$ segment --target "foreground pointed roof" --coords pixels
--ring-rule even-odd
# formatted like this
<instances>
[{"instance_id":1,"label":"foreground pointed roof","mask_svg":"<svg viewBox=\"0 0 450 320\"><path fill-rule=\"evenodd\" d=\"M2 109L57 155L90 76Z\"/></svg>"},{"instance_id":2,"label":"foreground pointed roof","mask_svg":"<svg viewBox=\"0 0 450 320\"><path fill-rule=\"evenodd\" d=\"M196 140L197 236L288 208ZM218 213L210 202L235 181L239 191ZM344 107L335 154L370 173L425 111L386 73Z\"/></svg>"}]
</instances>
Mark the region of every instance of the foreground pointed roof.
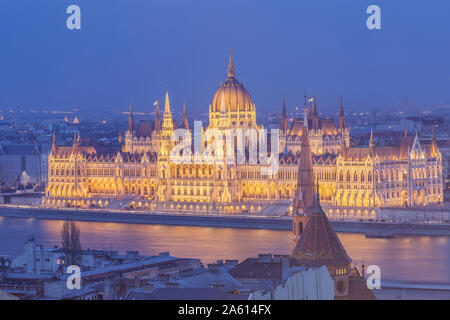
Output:
<instances>
[{"instance_id":1,"label":"foreground pointed roof","mask_svg":"<svg viewBox=\"0 0 450 320\"><path fill-rule=\"evenodd\" d=\"M318 267L324 265L347 265L351 263L351 259L346 252L341 243L336 233L331 225L316 196L312 206L307 209L309 218L304 231L301 235L291 255L292 258L296 258L301 265Z\"/></svg>"}]
</instances>

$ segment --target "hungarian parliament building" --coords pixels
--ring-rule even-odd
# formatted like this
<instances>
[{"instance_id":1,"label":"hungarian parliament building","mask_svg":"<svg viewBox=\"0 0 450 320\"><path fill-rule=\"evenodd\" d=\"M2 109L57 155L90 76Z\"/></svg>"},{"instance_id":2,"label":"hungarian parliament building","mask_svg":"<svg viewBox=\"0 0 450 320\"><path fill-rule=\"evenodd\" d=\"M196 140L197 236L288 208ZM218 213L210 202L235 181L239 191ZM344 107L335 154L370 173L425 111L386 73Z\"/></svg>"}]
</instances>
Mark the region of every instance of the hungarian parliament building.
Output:
<instances>
[{"instance_id":1,"label":"hungarian parliament building","mask_svg":"<svg viewBox=\"0 0 450 320\"><path fill-rule=\"evenodd\" d=\"M279 166L277 171L262 175L268 163L257 157L257 161L249 161L247 149L243 161L208 161L174 162L169 153L180 140L173 139L174 131L181 128L188 131L187 139L191 139L193 128L189 128L185 107L181 123L174 123L167 90L162 115L156 103L156 115L152 121L141 121L136 128L131 105L128 126L120 150L82 144L77 134L71 147L58 147L54 136L48 163L48 186L42 204L47 207L110 208L129 208L162 212L247 213L271 214L279 209L281 214L292 211L292 201L297 185L299 169L298 165L304 124L308 127L315 180L318 184L320 202L330 217L344 216L365 219L376 219L377 208L405 208L441 204L443 200L443 179L442 156L438 148L434 134L430 144L422 144L417 136L404 135L396 146L380 146L375 144L372 134L367 147L351 147L350 132L346 124L341 100L338 120L318 118L317 103L305 100L305 119L288 119L284 103L278 135ZM224 133L230 129L264 131L264 127L256 123L256 109L249 93L236 77L231 52L227 77L215 93L209 108L209 124L201 127L201 147L206 148L204 133L211 128Z\"/></svg>"}]
</instances>

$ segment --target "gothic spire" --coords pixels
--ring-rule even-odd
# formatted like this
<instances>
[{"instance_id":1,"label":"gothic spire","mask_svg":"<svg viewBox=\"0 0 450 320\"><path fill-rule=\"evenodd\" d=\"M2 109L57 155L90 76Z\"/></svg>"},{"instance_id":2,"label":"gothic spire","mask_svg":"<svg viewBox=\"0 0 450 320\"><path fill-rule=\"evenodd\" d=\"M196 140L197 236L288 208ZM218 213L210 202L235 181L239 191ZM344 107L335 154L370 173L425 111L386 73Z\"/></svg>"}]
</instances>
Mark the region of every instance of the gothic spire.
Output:
<instances>
[{"instance_id":1,"label":"gothic spire","mask_svg":"<svg viewBox=\"0 0 450 320\"><path fill-rule=\"evenodd\" d=\"M288 121L286 113L285 99L283 97L283 105L281 119L281 131L287 131L288 129Z\"/></svg>"},{"instance_id":2,"label":"gothic spire","mask_svg":"<svg viewBox=\"0 0 450 320\"><path fill-rule=\"evenodd\" d=\"M57 147L56 142L56 134L54 129L53 133L52 142L52 149L51 149L53 154L56 154Z\"/></svg>"},{"instance_id":3,"label":"gothic spire","mask_svg":"<svg viewBox=\"0 0 450 320\"><path fill-rule=\"evenodd\" d=\"M432 140L431 143L431 155L432 157L436 157L438 153L438 149L437 142L435 134L435 126L433 126Z\"/></svg>"},{"instance_id":4,"label":"gothic spire","mask_svg":"<svg viewBox=\"0 0 450 320\"><path fill-rule=\"evenodd\" d=\"M340 103L339 120L338 126L341 133L342 134L346 127L345 118L343 107L343 100L341 95Z\"/></svg>"},{"instance_id":5,"label":"gothic spire","mask_svg":"<svg viewBox=\"0 0 450 320\"><path fill-rule=\"evenodd\" d=\"M132 108L132 104L130 103L129 119L128 124L128 129L130 133L133 133L135 130L135 124L133 114Z\"/></svg>"},{"instance_id":6,"label":"gothic spire","mask_svg":"<svg viewBox=\"0 0 450 320\"><path fill-rule=\"evenodd\" d=\"M303 210L303 213L307 212L313 203L314 193L313 169L312 162L312 156L310 146L309 134L307 122L307 106L304 109L304 123L302 135L301 147L299 159L298 163L298 167L297 188L294 196L293 207L293 215L299 215L299 210Z\"/></svg>"},{"instance_id":7,"label":"gothic spire","mask_svg":"<svg viewBox=\"0 0 450 320\"><path fill-rule=\"evenodd\" d=\"M317 110L317 102L316 104L317 99L315 97L314 100L313 104L312 119L312 127L313 129L318 130L319 128L319 122Z\"/></svg>"},{"instance_id":8,"label":"gothic spire","mask_svg":"<svg viewBox=\"0 0 450 320\"><path fill-rule=\"evenodd\" d=\"M172 116L170 108L170 104L169 99L168 89L166 89L165 104L165 108L163 116L163 122L162 129L165 130L173 130L173 125Z\"/></svg>"},{"instance_id":9,"label":"gothic spire","mask_svg":"<svg viewBox=\"0 0 450 320\"><path fill-rule=\"evenodd\" d=\"M186 104L184 100L183 108L183 112L182 119L181 128L183 128L187 130L189 130L188 120L186 110Z\"/></svg>"},{"instance_id":10,"label":"gothic spire","mask_svg":"<svg viewBox=\"0 0 450 320\"><path fill-rule=\"evenodd\" d=\"M155 102L156 106L156 113L155 117L154 130L156 131L160 131L161 129L161 115L159 105L159 101L157 101Z\"/></svg>"},{"instance_id":11,"label":"gothic spire","mask_svg":"<svg viewBox=\"0 0 450 320\"><path fill-rule=\"evenodd\" d=\"M375 148L375 144L373 134L373 129L371 129L371 132L369 142L369 149L371 154L373 154L374 148Z\"/></svg>"},{"instance_id":12,"label":"gothic spire","mask_svg":"<svg viewBox=\"0 0 450 320\"><path fill-rule=\"evenodd\" d=\"M79 136L78 138L77 133L75 130L74 135L73 144L72 148L72 152L75 153L78 151L78 146L79 142L78 140Z\"/></svg>"},{"instance_id":13,"label":"gothic spire","mask_svg":"<svg viewBox=\"0 0 450 320\"><path fill-rule=\"evenodd\" d=\"M228 77L230 78L234 78L235 76L235 71L233 63L232 54L232 49L230 48L229 62L228 71Z\"/></svg>"},{"instance_id":14,"label":"gothic spire","mask_svg":"<svg viewBox=\"0 0 450 320\"><path fill-rule=\"evenodd\" d=\"M165 108L164 113L171 113L170 108L169 96L168 92L168 88L166 88L165 103Z\"/></svg>"}]
</instances>

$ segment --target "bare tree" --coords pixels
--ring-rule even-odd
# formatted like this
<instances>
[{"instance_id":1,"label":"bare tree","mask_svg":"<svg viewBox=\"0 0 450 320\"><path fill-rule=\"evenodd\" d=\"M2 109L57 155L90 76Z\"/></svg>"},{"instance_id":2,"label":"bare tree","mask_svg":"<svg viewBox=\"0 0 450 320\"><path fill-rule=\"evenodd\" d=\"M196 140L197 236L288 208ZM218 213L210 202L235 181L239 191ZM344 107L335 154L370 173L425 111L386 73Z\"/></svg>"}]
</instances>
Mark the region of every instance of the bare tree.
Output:
<instances>
[{"instance_id":1,"label":"bare tree","mask_svg":"<svg viewBox=\"0 0 450 320\"><path fill-rule=\"evenodd\" d=\"M81 253L80 234L80 230L72 220L66 220L63 225L61 231L62 243L62 247L64 254L65 266L75 265L80 265L81 261Z\"/></svg>"}]
</instances>

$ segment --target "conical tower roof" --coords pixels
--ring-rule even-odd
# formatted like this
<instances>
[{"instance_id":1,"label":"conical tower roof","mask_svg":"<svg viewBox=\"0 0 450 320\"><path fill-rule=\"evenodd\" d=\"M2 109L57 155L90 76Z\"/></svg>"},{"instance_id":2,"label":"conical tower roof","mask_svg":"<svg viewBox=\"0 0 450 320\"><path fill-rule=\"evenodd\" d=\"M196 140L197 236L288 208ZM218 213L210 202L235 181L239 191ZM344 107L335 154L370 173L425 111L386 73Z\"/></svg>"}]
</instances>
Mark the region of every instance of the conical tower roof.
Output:
<instances>
[{"instance_id":1,"label":"conical tower roof","mask_svg":"<svg viewBox=\"0 0 450 320\"><path fill-rule=\"evenodd\" d=\"M307 117L307 109L305 106L304 111L304 122L302 136L301 147L300 154L298 162L298 169L297 188L294 196L293 207L293 214L295 215L300 213L299 210L304 212L305 210L313 204L314 188L314 180L312 161L312 156L310 148L309 132L308 128Z\"/></svg>"},{"instance_id":2,"label":"conical tower roof","mask_svg":"<svg viewBox=\"0 0 450 320\"><path fill-rule=\"evenodd\" d=\"M292 258L296 258L301 265L318 267L324 265L347 265L351 263L351 259L346 252L341 243L329 220L320 205L317 195L314 198L313 205L308 208L307 212L309 219L307 224L291 255Z\"/></svg>"}]
</instances>

